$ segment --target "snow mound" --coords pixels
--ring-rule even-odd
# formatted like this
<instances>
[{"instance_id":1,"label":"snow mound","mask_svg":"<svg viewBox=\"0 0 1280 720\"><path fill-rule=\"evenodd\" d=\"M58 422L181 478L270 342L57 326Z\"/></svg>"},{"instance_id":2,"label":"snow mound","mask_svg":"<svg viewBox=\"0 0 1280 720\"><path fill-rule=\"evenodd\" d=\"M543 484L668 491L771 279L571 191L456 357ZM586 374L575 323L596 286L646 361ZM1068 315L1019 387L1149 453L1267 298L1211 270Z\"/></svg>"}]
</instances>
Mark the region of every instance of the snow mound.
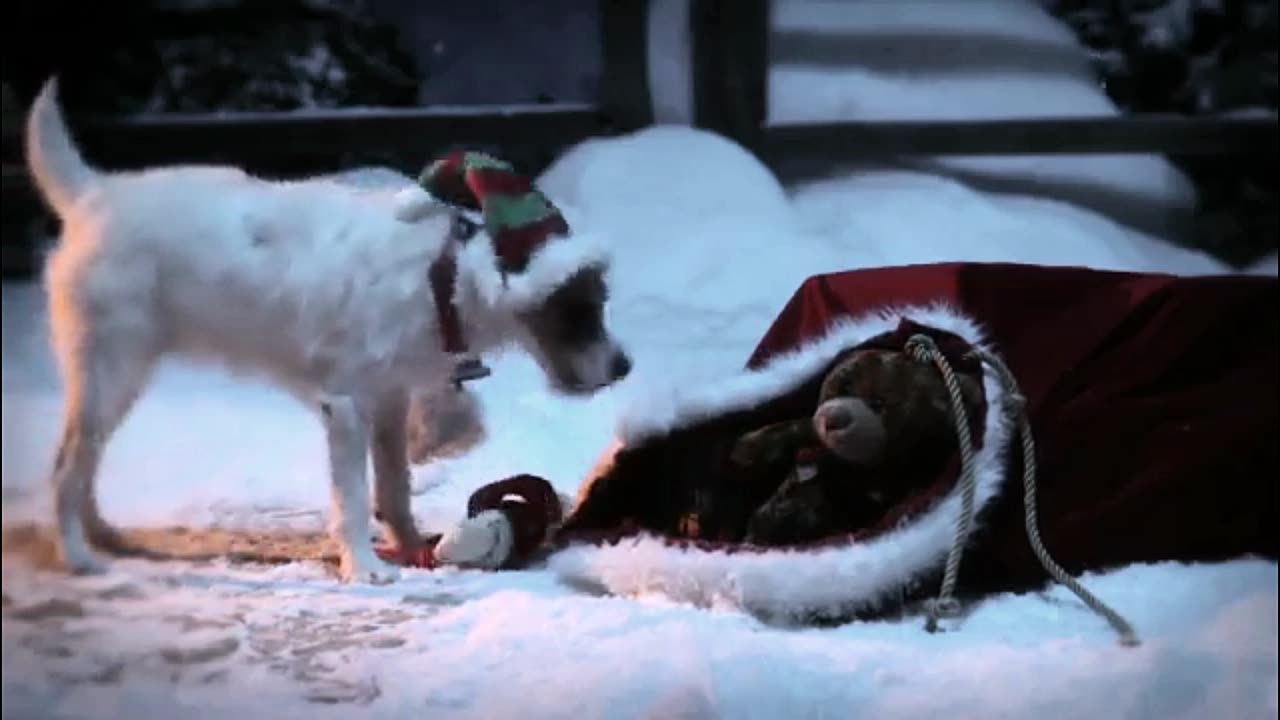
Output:
<instances>
[{"instance_id":1,"label":"snow mound","mask_svg":"<svg viewBox=\"0 0 1280 720\"><path fill-rule=\"evenodd\" d=\"M347 184L357 188L370 189L379 189L400 188L414 184L414 179L392 168L381 166L359 166L331 174L329 177L336 182Z\"/></svg>"},{"instance_id":2,"label":"snow mound","mask_svg":"<svg viewBox=\"0 0 1280 720\"><path fill-rule=\"evenodd\" d=\"M766 166L731 140L706 131L680 126L655 126L615 138L590 139L572 148L543 173L538 183L556 202L581 209L592 218L605 218L630 241L643 242L643 238L672 229L695 218L732 216L785 229L790 210L784 189Z\"/></svg>"},{"instance_id":3,"label":"snow mound","mask_svg":"<svg viewBox=\"0 0 1280 720\"><path fill-rule=\"evenodd\" d=\"M673 126L652 128L622 137L587 141L570 151L547 171L538 183L563 208L575 229L609 236L614 248L611 275L611 320L617 332L637 356L636 373L643 375L653 367L664 373L700 370L722 372L738 367L795 288L809 275L851 266L824 237L799 232L791 203L777 179L754 156L732 141L700 130ZM727 351L736 355L731 365L724 362Z\"/></svg>"},{"instance_id":4,"label":"snow mound","mask_svg":"<svg viewBox=\"0 0 1280 720\"><path fill-rule=\"evenodd\" d=\"M1059 266L1077 266L1108 270L1196 275L1228 272L1228 266L1204 253L1181 248L1116 223L1099 214L1062 201L1024 196L1006 196L980 192L954 180L920 172L885 171L814 182L798 188L793 198L803 229L828 236L847 252L845 261L860 267L955 261L1012 262Z\"/></svg>"}]
</instances>

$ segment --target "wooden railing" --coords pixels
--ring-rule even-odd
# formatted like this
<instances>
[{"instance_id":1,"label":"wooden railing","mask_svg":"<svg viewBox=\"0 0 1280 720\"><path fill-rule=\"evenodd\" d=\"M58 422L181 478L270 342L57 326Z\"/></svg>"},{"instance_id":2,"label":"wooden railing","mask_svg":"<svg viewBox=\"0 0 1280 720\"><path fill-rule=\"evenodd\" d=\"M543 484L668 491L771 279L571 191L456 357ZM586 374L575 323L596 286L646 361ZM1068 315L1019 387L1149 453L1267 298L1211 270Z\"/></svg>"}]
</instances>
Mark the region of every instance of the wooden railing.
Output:
<instances>
[{"instance_id":1,"label":"wooden railing","mask_svg":"<svg viewBox=\"0 0 1280 720\"><path fill-rule=\"evenodd\" d=\"M462 144L564 146L611 131L610 124L595 106L584 104L542 104L538 105L350 109L296 112L246 112L211 114L163 114L72 122L79 144L97 161L114 167L146 165L163 162L225 161L252 165L252 159L265 154L290 154L335 153L355 148L406 152L417 158L437 147ZM5 157L17 157L21 151L21 127L5 127L3 139Z\"/></svg>"}]
</instances>

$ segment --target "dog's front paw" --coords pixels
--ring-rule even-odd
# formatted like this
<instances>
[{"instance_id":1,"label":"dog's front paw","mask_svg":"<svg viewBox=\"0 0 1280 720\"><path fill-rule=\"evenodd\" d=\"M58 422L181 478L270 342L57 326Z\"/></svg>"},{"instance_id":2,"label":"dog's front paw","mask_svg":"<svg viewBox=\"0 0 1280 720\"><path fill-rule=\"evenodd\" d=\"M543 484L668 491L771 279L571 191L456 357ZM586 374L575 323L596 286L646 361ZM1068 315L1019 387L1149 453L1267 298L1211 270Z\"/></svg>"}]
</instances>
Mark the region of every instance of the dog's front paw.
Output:
<instances>
[{"instance_id":1,"label":"dog's front paw","mask_svg":"<svg viewBox=\"0 0 1280 720\"><path fill-rule=\"evenodd\" d=\"M380 585L391 584L400 578L400 567L381 561L371 550L362 555L350 554L344 556L340 564L340 577L343 582L355 584L365 584Z\"/></svg>"}]
</instances>

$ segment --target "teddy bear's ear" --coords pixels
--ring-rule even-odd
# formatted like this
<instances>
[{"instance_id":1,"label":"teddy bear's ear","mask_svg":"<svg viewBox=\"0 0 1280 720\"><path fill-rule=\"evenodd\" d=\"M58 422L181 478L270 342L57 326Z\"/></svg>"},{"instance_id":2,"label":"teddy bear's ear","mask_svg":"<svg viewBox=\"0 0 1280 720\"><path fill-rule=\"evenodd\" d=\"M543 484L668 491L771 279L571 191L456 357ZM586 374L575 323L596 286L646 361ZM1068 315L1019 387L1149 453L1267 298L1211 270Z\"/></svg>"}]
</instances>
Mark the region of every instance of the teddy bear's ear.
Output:
<instances>
[{"instance_id":1,"label":"teddy bear's ear","mask_svg":"<svg viewBox=\"0 0 1280 720\"><path fill-rule=\"evenodd\" d=\"M841 394L846 394L854 373L862 364L870 358L870 351L864 350L854 350L844 355L828 372L822 383L818 399L819 403Z\"/></svg>"}]
</instances>

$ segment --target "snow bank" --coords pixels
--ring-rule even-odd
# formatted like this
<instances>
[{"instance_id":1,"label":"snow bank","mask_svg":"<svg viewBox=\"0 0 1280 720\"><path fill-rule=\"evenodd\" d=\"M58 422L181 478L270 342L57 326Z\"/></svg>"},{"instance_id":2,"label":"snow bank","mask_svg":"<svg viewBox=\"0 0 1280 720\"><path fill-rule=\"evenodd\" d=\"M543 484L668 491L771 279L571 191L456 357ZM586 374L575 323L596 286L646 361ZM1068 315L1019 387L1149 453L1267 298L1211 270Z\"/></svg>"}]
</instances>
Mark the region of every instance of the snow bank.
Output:
<instances>
[{"instance_id":1,"label":"snow bank","mask_svg":"<svg viewBox=\"0 0 1280 720\"><path fill-rule=\"evenodd\" d=\"M947 261L1009 262L1188 275L1226 273L1227 265L1202 252L1183 248L1118 224L1095 212L1056 199L982 193L958 181L923 172L885 171L806 184L795 191L795 206L805 229L832 237L860 267Z\"/></svg>"}]
</instances>

